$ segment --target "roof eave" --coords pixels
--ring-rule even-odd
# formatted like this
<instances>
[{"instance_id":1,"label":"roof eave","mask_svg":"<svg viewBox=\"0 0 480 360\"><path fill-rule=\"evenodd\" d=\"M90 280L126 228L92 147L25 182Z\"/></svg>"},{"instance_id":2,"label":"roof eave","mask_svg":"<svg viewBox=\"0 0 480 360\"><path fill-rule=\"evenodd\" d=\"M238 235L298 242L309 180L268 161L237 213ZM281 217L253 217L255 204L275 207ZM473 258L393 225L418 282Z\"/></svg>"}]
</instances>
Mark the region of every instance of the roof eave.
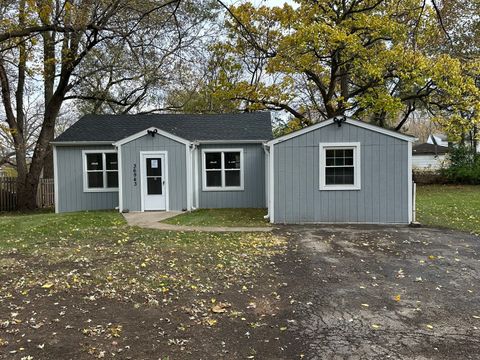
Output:
<instances>
[{"instance_id":1,"label":"roof eave","mask_svg":"<svg viewBox=\"0 0 480 360\"><path fill-rule=\"evenodd\" d=\"M355 126L363 128L376 132L380 133L409 142L414 142L418 139L412 136L403 134L387 129L383 128L360 121L351 119L352 118L346 118L345 123ZM291 133L269 141L267 143L268 146L274 145L279 143L296 137L332 124L334 124L330 121L334 119L332 118L326 120Z\"/></svg>"}]
</instances>

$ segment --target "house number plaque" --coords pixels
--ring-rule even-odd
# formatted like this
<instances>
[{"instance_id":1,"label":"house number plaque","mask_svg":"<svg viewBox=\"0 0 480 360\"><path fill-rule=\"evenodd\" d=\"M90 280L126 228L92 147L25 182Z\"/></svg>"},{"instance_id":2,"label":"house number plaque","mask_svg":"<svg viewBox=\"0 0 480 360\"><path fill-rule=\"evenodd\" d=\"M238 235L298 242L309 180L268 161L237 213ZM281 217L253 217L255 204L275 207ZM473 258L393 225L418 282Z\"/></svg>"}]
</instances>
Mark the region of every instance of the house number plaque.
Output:
<instances>
[{"instance_id":1,"label":"house number plaque","mask_svg":"<svg viewBox=\"0 0 480 360\"><path fill-rule=\"evenodd\" d=\"M134 186L137 186L137 165L135 164L133 164L133 182Z\"/></svg>"}]
</instances>

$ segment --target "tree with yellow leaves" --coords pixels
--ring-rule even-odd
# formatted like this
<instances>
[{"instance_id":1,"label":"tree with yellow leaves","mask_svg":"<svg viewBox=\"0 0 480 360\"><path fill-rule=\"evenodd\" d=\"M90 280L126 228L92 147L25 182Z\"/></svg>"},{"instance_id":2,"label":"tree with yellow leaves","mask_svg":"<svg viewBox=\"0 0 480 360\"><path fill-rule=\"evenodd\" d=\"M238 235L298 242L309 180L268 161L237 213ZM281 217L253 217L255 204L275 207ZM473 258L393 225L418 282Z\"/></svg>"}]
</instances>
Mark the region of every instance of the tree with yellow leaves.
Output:
<instances>
[{"instance_id":1,"label":"tree with yellow leaves","mask_svg":"<svg viewBox=\"0 0 480 360\"><path fill-rule=\"evenodd\" d=\"M243 79L236 83L223 82L217 89L217 96L242 102L244 109L263 109L284 110L293 117L293 130L336 115L347 115L398 130L402 129L412 113L419 110L430 111L436 114L442 112L461 112L477 103L479 92L474 79L479 73L473 60L465 62L433 45L446 30L440 26L439 10L436 4L418 0L296 0L297 6L286 4L281 7L255 6L250 3L229 7L230 17L227 22L228 37L216 46L215 51L225 58L236 62L243 72Z\"/></svg>"}]
</instances>

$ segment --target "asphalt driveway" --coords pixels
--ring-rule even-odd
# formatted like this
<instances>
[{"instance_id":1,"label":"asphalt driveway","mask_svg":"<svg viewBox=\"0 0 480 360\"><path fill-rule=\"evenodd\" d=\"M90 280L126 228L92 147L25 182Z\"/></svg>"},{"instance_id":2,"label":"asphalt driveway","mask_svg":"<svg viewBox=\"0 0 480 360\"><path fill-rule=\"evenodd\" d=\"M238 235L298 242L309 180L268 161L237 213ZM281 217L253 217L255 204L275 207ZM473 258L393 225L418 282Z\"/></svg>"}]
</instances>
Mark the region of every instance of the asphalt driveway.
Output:
<instances>
[{"instance_id":1,"label":"asphalt driveway","mask_svg":"<svg viewBox=\"0 0 480 360\"><path fill-rule=\"evenodd\" d=\"M480 359L480 238L470 235L453 231L422 228L363 226L301 226L280 228L279 232L291 239L291 250L282 270L293 287L289 289L294 295L291 301L296 304L294 327L291 334L303 343L301 357L309 359Z\"/></svg>"}]
</instances>

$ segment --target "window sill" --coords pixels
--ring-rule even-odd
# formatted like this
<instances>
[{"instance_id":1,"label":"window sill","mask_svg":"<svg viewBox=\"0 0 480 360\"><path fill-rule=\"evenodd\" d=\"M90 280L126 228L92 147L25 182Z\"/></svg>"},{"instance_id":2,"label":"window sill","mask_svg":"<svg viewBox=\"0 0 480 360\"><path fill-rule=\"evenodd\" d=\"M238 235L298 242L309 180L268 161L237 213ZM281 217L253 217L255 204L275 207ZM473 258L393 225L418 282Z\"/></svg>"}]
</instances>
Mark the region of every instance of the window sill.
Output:
<instances>
[{"instance_id":1,"label":"window sill","mask_svg":"<svg viewBox=\"0 0 480 360\"><path fill-rule=\"evenodd\" d=\"M234 191L244 191L244 188L242 187L223 188L205 188L205 187L201 189L203 190L201 191L206 192L217 192Z\"/></svg>"},{"instance_id":2,"label":"window sill","mask_svg":"<svg viewBox=\"0 0 480 360\"><path fill-rule=\"evenodd\" d=\"M84 189L83 193L94 193L111 192L117 192L120 190L117 188L100 188L96 189L92 188L93 189Z\"/></svg>"},{"instance_id":3,"label":"window sill","mask_svg":"<svg viewBox=\"0 0 480 360\"><path fill-rule=\"evenodd\" d=\"M349 190L353 191L357 191L361 190L361 187L357 186L349 186L337 185L339 186L333 185L329 185L331 186L321 186L319 189L319 191L349 191Z\"/></svg>"}]
</instances>

